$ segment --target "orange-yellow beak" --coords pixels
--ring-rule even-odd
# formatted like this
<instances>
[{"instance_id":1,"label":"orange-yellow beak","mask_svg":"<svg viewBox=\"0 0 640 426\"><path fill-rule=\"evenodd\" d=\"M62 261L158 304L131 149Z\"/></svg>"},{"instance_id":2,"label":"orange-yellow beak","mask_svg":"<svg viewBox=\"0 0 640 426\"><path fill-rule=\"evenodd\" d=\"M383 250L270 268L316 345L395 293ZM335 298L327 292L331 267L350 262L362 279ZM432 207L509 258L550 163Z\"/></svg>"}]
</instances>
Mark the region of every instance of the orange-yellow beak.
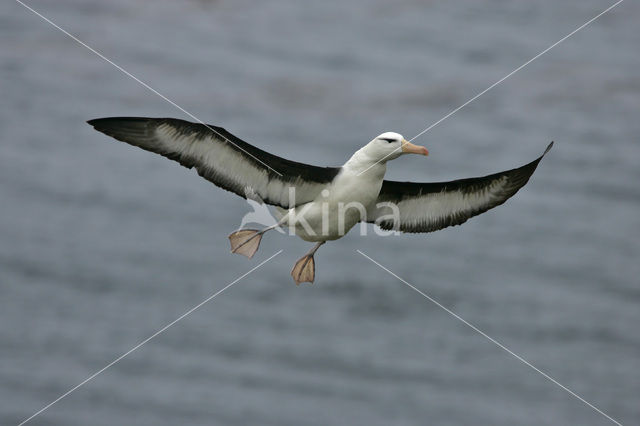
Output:
<instances>
[{"instance_id":1,"label":"orange-yellow beak","mask_svg":"<svg viewBox=\"0 0 640 426\"><path fill-rule=\"evenodd\" d=\"M407 153L418 154L428 156L429 154L428 150L425 147L412 144L411 142L404 140L403 139L402 146L402 152Z\"/></svg>"}]
</instances>

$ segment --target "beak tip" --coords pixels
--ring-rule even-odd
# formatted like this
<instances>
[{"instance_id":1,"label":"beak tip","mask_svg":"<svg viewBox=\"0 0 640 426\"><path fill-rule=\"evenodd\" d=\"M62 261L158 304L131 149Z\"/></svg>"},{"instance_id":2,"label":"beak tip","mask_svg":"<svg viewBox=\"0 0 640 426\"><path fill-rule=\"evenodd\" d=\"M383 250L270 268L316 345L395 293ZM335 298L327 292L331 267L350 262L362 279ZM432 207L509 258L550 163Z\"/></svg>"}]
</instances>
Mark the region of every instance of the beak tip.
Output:
<instances>
[{"instance_id":1,"label":"beak tip","mask_svg":"<svg viewBox=\"0 0 640 426\"><path fill-rule=\"evenodd\" d=\"M407 153L418 154L422 155L427 156L429 155L429 151L425 147L412 144L411 142L404 140L403 143L402 148L402 152Z\"/></svg>"}]
</instances>

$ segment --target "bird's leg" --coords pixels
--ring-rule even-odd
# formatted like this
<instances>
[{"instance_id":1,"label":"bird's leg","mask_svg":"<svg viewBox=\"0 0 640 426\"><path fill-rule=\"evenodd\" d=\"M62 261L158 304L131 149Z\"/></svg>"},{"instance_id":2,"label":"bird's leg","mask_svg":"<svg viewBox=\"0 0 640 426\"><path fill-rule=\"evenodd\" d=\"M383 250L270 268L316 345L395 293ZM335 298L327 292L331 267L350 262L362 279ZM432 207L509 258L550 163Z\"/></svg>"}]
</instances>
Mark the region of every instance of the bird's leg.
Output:
<instances>
[{"instance_id":1,"label":"bird's leg","mask_svg":"<svg viewBox=\"0 0 640 426\"><path fill-rule=\"evenodd\" d=\"M321 241L316 244L311 250L296 262L291 272L293 278L297 286L302 282L308 282L313 283L315 275L315 268L314 255L318 248L327 241Z\"/></svg>"},{"instance_id":2,"label":"bird's leg","mask_svg":"<svg viewBox=\"0 0 640 426\"><path fill-rule=\"evenodd\" d=\"M263 234L269 230L276 228L279 224L275 224L260 231L252 229L244 229L233 232L228 236L231 246L231 252L243 255L251 259L258 249Z\"/></svg>"}]
</instances>

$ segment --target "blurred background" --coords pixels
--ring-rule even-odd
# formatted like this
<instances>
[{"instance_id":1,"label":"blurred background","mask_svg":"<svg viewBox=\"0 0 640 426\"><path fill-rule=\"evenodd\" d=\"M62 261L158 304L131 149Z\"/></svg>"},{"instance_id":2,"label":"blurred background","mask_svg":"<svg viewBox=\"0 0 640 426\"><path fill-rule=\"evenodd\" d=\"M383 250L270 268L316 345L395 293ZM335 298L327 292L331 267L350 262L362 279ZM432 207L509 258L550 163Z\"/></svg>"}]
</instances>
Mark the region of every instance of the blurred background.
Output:
<instances>
[{"instance_id":1,"label":"blurred background","mask_svg":"<svg viewBox=\"0 0 640 426\"><path fill-rule=\"evenodd\" d=\"M227 236L250 209L244 200L219 189L178 164L107 138L84 123L87 119L117 115L188 117L17 3L0 4L0 374L0 424L17 424L281 248L282 254L33 420L32 425L298 424L458 425L463 424L609 424L608 420L402 284L354 251L362 250L624 424L640 421L640 213L640 144L639 4L625 2L417 140L432 152L428 159L406 157L389 164L388 177L399 180L436 181L483 175L519 166L539 156L551 139L557 142L528 185L506 204L457 227L430 234L389 237L349 235L318 250L316 284L295 286L288 272L310 244L275 233L266 236L254 261L229 253ZM57 1L31 0L27 3L198 117L277 155L321 165L340 165L359 147L384 130L414 135L612 4L608 1L322 1Z\"/></svg>"}]
</instances>

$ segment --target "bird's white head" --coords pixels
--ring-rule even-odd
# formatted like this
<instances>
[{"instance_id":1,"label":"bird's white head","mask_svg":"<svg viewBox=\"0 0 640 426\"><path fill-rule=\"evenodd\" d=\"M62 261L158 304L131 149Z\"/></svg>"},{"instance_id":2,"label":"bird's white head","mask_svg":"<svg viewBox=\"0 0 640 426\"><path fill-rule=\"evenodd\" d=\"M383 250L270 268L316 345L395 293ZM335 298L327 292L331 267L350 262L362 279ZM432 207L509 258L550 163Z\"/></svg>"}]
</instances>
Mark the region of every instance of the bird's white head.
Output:
<instances>
[{"instance_id":1,"label":"bird's white head","mask_svg":"<svg viewBox=\"0 0 640 426\"><path fill-rule=\"evenodd\" d=\"M427 149L422 146L415 145L405 139L401 134L393 132L385 132L375 138L366 146L367 154L377 159L377 161L384 162L397 158L404 154L418 154L427 156L429 154Z\"/></svg>"}]
</instances>

